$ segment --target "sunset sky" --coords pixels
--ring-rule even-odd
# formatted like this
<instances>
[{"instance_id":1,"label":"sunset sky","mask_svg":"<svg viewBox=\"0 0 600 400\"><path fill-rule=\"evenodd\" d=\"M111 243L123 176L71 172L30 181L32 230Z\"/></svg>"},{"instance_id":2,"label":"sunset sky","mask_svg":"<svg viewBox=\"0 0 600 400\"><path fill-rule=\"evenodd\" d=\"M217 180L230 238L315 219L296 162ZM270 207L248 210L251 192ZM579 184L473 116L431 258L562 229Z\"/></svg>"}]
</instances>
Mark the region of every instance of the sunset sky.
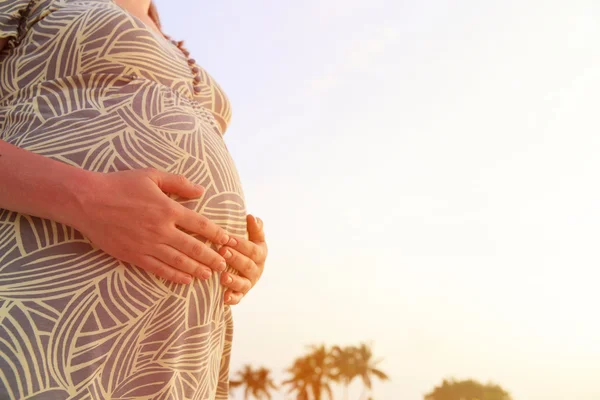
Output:
<instances>
[{"instance_id":1,"label":"sunset sky","mask_svg":"<svg viewBox=\"0 0 600 400\"><path fill-rule=\"evenodd\" d=\"M278 381L285 377L282 371L311 344L355 344L373 341L373 349L392 382L374 385L375 400L419 400L446 376L499 382L517 400L600 400L600 319L599 315L600 163L600 1L427 1L365 0L239 1L157 0L166 33L185 41L194 58L220 82L233 103L233 122L225 137L243 182L249 211L264 219L270 252L264 278L234 310L235 326L232 366L234 372L246 363L272 368ZM350 399L359 399L361 385L352 385ZM273 400L290 399L279 393Z\"/></svg>"}]
</instances>

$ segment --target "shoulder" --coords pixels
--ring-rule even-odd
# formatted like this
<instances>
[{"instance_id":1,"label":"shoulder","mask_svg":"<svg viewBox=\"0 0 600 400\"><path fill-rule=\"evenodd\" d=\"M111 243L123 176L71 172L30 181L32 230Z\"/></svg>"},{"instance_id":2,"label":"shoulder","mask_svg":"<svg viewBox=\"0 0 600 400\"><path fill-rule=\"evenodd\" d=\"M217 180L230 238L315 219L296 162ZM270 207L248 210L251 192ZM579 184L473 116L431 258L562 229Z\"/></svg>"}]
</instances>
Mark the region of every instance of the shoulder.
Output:
<instances>
[{"instance_id":1,"label":"shoulder","mask_svg":"<svg viewBox=\"0 0 600 400\"><path fill-rule=\"evenodd\" d=\"M74 15L101 8L107 9L112 8L115 12L122 11L112 0L80 0L76 1L70 0L0 0L0 51L5 47L14 48L20 43L32 27L52 13L56 11L68 11L68 14Z\"/></svg>"}]
</instances>

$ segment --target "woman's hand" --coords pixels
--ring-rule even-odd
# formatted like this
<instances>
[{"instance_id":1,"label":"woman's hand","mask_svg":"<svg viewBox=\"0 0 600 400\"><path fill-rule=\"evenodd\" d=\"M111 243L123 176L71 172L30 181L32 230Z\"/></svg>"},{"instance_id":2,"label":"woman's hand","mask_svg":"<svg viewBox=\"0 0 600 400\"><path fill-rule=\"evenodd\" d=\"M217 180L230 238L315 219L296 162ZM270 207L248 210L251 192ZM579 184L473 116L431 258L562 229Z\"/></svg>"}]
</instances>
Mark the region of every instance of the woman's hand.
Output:
<instances>
[{"instance_id":1,"label":"woman's hand","mask_svg":"<svg viewBox=\"0 0 600 400\"><path fill-rule=\"evenodd\" d=\"M221 273L221 282L227 289L224 294L225 298L225 304L233 305L239 303L240 301L257 282L263 273L264 266L268 251L264 233L262 220L251 215L247 215L247 222L248 240L237 237L231 239L230 243L226 246L222 246L219 251L220 255L224 257L229 266L237 270L240 274L239 276L225 272Z\"/></svg>"},{"instance_id":2,"label":"woman's hand","mask_svg":"<svg viewBox=\"0 0 600 400\"><path fill-rule=\"evenodd\" d=\"M188 198L199 197L203 192L203 188L194 185L183 176L171 174L149 168L108 173L95 173L89 189L84 189L81 195L78 209L73 210L68 219L70 225L79 230L101 249L116 258L133 264L168 280L179 283L191 283L194 276L204 280L212 275L212 271L224 271L226 267L224 258L206 244L178 228L198 234L216 244L223 245L229 243L230 239L223 229L205 217L200 215L168 197L165 193L171 193Z\"/></svg>"}]
</instances>

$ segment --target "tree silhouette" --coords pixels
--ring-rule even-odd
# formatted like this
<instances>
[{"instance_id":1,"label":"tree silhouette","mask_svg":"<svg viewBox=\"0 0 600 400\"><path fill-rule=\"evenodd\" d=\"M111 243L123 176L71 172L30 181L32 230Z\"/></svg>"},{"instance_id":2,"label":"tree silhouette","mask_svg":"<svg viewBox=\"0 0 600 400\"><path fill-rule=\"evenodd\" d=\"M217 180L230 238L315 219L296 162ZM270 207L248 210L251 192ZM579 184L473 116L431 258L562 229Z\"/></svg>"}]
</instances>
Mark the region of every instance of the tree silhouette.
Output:
<instances>
[{"instance_id":1,"label":"tree silhouette","mask_svg":"<svg viewBox=\"0 0 600 400\"><path fill-rule=\"evenodd\" d=\"M270 376L271 372L269 369L262 367L256 371L255 382L255 387L252 393L256 398L260 400L263 396L269 400L272 398L270 391L277 389L277 387Z\"/></svg>"},{"instance_id":2,"label":"tree silhouette","mask_svg":"<svg viewBox=\"0 0 600 400\"><path fill-rule=\"evenodd\" d=\"M292 377L282 383L291 387L288 392L289 393L297 392L297 400L308 400L308 393L310 389L312 378L313 370L308 357L303 357L295 360L293 366L285 371L292 375Z\"/></svg>"},{"instance_id":3,"label":"tree silhouette","mask_svg":"<svg viewBox=\"0 0 600 400\"><path fill-rule=\"evenodd\" d=\"M333 399L331 383L341 383L344 387L344 399L348 400L348 387L354 379L359 378L363 381L365 387L360 399L365 398L366 392L372 388L372 378L374 377L384 381L389 379L385 373L378 369L377 364L382 360L374 360L370 344L362 343L358 346L333 346L330 351L325 345L315 346L310 346L307 354L296 359L291 367L285 371L292 376L282 383L289 388L288 393L295 393L297 400L321 400L325 391L329 400ZM237 372L236 379L231 379L230 385L232 389L244 386L244 399L249 400L250 396L259 400L266 399L271 400L271 390L277 388L270 376L270 371L264 367L256 370L249 365L245 365L241 370Z\"/></svg>"},{"instance_id":4,"label":"tree silhouette","mask_svg":"<svg viewBox=\"0 0 600 400\"><path fill-rule=\"evenodd\" d=\"M247 400L249 399L249 394L251 393L254 386L254 372L252 368L249 364L245 364L243 369L237 372L238 380L230 380L230 388L232 389L240 387L245 386L244 393L244 399Z\"/></svg>"},{"instance_id":5,"label":"tree silhouette","mask_svg":"<svg viewBox=\"0 0 600 400\"><path fill-rule=\"evenodd\" d=\"M344 387L344 400L348 400L348 387L353 379L359 375L358 368L357 351L357 347L353 346L339 347L341 346L334 346L331 351L332 360L333 378L335 381L341 383Z\"/></svg>"},{"instance_id":6,"label":"tree silhouette","mask_svg":"<svg viewBox=\"0 0 600 400\"><path fill-rule=\"evenodd\" d=\"M370 344L361 343L359 347L356 349L357 369L358 376L361 377L365 386L361 399L365 396L365 392L372 389L372 384L371 375L383 381L389 380L389 376L375 366L383 360L373 360L372 345Z\"/></svg>"},{"instance_id":7,"label":"tree silhouette","mask_svg":"<svg viewBox=\"0 0 600 400\"><path fill-rule=\"evenodd\" d=\"M432 392L424 396L424 400L511 400L509 393L497 385L489 383L485 385L473 380L465 380L461 381L453 380L444 380L441 385L435 387Z\"/></svg>"},{"instance_id":8,"label":"tree silhouette","mask_svg":"<svg viewBox=\"0 0 600 400\"><path fill-rule=\"evenodd\" d=\"M311 353L295 360L293 366L286 371L293 376L282 384L292 386L288 393L297 392L299 399L309 399L310 392L315 400L321 400L323 390L327 393L330 400L333 398L330 383L334 378L332 368L332 358L324 345L316 347L314 346L310 347Z\"/></svg>"},{"instance_id":9,"label":"tree silhouette","mask_svg":"<svg viewBox=\"0 0 600 400\"><path fill-rule=\"evenodd\" d=\"M230 386L232 389L245 386L244 393L244 399L248 400L250 395L259 400L265 398L269 400L272 398L270 391L277 388L270 376L270 370L266 368L262 367L254 371L250 365L246 364L237 374L238 380L230 380Z\"/></svg>"}]
</instances>

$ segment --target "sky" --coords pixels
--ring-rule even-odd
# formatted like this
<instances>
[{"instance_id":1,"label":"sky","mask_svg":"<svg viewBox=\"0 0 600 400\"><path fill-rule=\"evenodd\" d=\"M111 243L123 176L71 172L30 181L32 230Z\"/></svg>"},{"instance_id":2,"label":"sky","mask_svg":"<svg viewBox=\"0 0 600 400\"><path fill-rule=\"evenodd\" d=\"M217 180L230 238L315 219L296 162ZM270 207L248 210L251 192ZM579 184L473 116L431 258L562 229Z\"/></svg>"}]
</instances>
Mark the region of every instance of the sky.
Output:
<instances>
[{"instance_id":1,"label":"sky","mask_svg":"<svg viewBox=\"0 0 600 400\"><path fill-rule=\"evenodd\" d=\"M233 121L224 137L241 176L249 211L263 218L270 252L263 277L241 304L233 307L235 329L231 367L233 373L247 363L272 369L277 382L287 377L283 371L312 344L345 345L372 342L374 354L392 381L374 384L372 395L375 400L419 400L445 377L500 383L517 400L600 400L600 319L599 315L600 163L600 46L600 3L596 1L497 1L305 0L298 2L266 0L240 1L156 0L166 34L185 40L194 58L221 84L233 104ZM358 399L363 389L357 381L350 388L350 399ZM292 399L280 393L273 400Z\"/></svg>"}]
</instances>

